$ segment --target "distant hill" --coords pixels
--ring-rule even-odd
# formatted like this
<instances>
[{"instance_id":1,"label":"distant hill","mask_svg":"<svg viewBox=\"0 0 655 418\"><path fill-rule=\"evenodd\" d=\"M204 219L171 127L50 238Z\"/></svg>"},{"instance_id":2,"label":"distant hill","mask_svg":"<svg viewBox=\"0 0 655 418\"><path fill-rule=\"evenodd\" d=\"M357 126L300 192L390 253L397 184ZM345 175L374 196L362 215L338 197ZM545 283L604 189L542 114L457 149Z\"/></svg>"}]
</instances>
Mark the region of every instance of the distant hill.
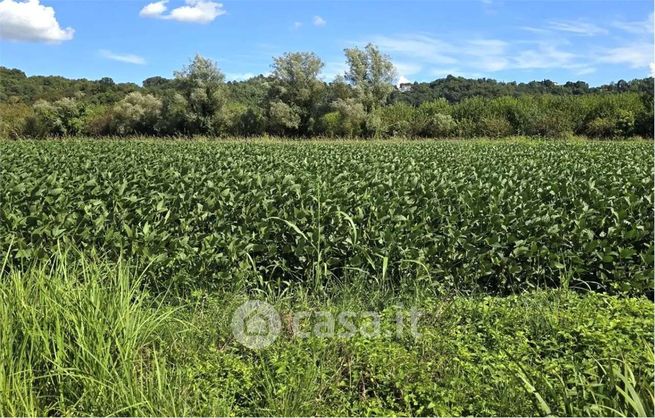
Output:
<instances>
[{"instance_id":1,"label":"distant hill","mask_svg":"<svg viewBox=\"0 0 655 418\"><path fill-rule=\"evenodd\" d=\"M106 77L99 80L75 79L69 79L59 76L33 76L27 77L25 73L18 69L11 69L0 66L0 102L19 102L30 104L40 99L52 101L65 97L72 97L83 95L86 102L97 104L104 104L113 103L121 99L127 94L140 89L139 85L132 83L115 83L111 78Z\"/></svg>"},{"instance_id":2,"label":"distant hill","mask_svg":"<svg viewBox=\"0 0 655 418\"><path fill-rule=\"evenodd\" d=\"M585 81L568 82L564 84L558 84L550 80L532 81L527 83L507 82L500 82L489 78L471 79L449 75L445 78L435 80L431 82L417 82L410 84L403 84L403 89L395 91L391 97L391 102L404 102L415 105L440 98L444 98L451 103L456 103L464 99L472 97L479 97L492 98L504 96L538 95L542 94L565 95L578 95L607 92L615 93L620 92L638 92L652 95L654 86L652 77L627 81L623 80L597 87L590 87Z\"/></svg>"},{"instance_id":3,"label":"distant hill","mask_svg":"<svg viewBox=\"0 0 655 418\"><path fill-rule=\"evenodd\" d=\"M403 91L396 89L390 97L390 103L403 102L414 105L440 98L444 98L451 103L456 103L466 98L475 97L493 98L504 96L538 95L542 94L565 95L578 95L607 92L636 92L653 95L653 77L628 81L623 80L598 87L590 87L585 81L568 82L564 84L558 84L549 80L533 81L526 83L502 82L487 78L472 79L450 76L429 82L417 82L403 85ZM59 76L27 76L23 71L0 66L0 102L19 102L31 104L40 99L52 101L65 97L82 96L85 102L96 104L108 104L116 102L130 92L143 90L154 91L175 88L175 80L157 76L144 80L142 86L132 83L115 83L109 76L99 80L69 79ZM232 94L246 101L253 92L253 86L266 81L264 77L258 76L248 80L228 83Z\"/></svg>"}]
</instances>

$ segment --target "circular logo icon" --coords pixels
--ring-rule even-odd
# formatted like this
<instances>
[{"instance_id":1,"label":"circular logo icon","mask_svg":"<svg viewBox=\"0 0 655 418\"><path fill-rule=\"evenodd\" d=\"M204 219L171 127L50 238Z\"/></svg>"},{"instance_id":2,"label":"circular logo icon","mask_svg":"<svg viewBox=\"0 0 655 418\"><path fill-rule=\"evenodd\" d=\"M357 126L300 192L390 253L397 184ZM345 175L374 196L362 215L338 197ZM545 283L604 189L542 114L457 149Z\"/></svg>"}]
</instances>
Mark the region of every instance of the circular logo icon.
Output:
<instances>
[{"instance_id":1,"label":"circular logo icon","mask_svg":"<svg viewBox=\"0 0 655 418\"><path fill-rule=\"evenodd\" d=\"M244 303L236 309L232 318L231 325L233 334L237 341L249 348L254 349L261 349L266 347L273 343L279 334L281 329L281 323L279 315L273 306L263 301L249 300Z\"/></svg>"}]
</instances>

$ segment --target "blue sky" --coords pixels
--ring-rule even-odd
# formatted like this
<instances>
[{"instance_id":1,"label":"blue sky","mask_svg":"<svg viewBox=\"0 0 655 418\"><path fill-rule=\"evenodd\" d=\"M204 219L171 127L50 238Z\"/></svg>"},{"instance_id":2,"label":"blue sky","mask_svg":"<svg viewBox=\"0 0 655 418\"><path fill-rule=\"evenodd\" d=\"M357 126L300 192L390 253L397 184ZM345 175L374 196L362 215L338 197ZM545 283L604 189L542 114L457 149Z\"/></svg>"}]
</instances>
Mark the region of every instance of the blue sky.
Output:
<instances>
[{"instance_id":1,"label":"blue sky","mask_svg":"<svg viewBox=\"0 0 655 418\"><path fill-rule=\"evenodd\" d=\"M502 1L498 0L444 1L435 0L409 1L378 0L286 1L227 0L221 3L210 0L1 0L0 5L0 65L19 68L29 75L61 75L66 77L97 79L107 75L118 81L140 82L153 75L169 77L197 53L216 60L228 79L241 79L269 71L272 58L288 51L314 51L325 61L323 76L328 81L345 69L342 49L373 42L391 56L403 80L428 81L448 74L522 81L549 79L556 81L583 80L595 85L623 79L643 78L651 74L653 66L653 3L649 0L595 1Z\"/></svg>"}]
</instances>

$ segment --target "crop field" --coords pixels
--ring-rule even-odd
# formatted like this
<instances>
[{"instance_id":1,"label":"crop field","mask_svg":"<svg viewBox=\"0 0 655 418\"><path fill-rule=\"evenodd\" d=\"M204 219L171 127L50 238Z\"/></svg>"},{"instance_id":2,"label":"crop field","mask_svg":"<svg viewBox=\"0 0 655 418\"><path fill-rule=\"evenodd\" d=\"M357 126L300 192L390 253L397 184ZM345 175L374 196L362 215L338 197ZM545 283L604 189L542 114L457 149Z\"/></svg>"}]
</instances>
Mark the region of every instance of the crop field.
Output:
<instances>
[{"instance_id":1,"label":"crop field","mask_svg":"<svg viewBox=\"0 0 655 418\"><path fill-rule=\"evenodd\" d=\"M48 141L0 141L0 151L0 415L618 415L653 415L653 391L654 160L652 142L552 141L312 141L52 140ZM291 319L295 311L379 312L381 330L393 328L400 307L421 310L420 337L392 334L297 338ZM246 300L267 301L281 314L281 332L270 346L256 350L242 345L230 329L234 310Z\"/></svg>"}]
</instances>

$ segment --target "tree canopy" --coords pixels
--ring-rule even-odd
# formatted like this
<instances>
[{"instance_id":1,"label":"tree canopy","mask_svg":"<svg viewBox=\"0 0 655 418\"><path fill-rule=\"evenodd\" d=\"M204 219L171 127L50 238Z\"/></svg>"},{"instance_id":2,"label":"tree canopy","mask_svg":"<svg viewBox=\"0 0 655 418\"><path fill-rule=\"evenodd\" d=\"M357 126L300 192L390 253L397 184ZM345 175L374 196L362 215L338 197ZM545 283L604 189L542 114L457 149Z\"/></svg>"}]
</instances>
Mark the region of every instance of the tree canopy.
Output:
<instances>
[{"instance_id":1,"label":"tree canopy","mask_svg":"<svg viewBox=\"0 0 655 418\"><path fill-rule=\"evenodd\" d=\"M85 79L73 80L57 76L28 76L20 70L0 67L0 133L1 137L92 135L166 135L252 136L266 134L299 137L317 136L404 137L458 137L524 135L550 137L573 135L614 138L636 135L653 137L653 78L617 82L593 88L583 81L558 84L548 80L520 83L449 76L430 82L409 84L400 89L394 86L397 74L391 59L370 43L363 48L344 49L347 70L328 83L320 77L325 63L313 52L290 52L274 58L270 75L259 75L243 81L225 81L225 77L215 61L197 55L170 78L155 76L147 78L140 86L133 83L117 83L107 76L95 81Z\"/></svg>"}]
</instances>

